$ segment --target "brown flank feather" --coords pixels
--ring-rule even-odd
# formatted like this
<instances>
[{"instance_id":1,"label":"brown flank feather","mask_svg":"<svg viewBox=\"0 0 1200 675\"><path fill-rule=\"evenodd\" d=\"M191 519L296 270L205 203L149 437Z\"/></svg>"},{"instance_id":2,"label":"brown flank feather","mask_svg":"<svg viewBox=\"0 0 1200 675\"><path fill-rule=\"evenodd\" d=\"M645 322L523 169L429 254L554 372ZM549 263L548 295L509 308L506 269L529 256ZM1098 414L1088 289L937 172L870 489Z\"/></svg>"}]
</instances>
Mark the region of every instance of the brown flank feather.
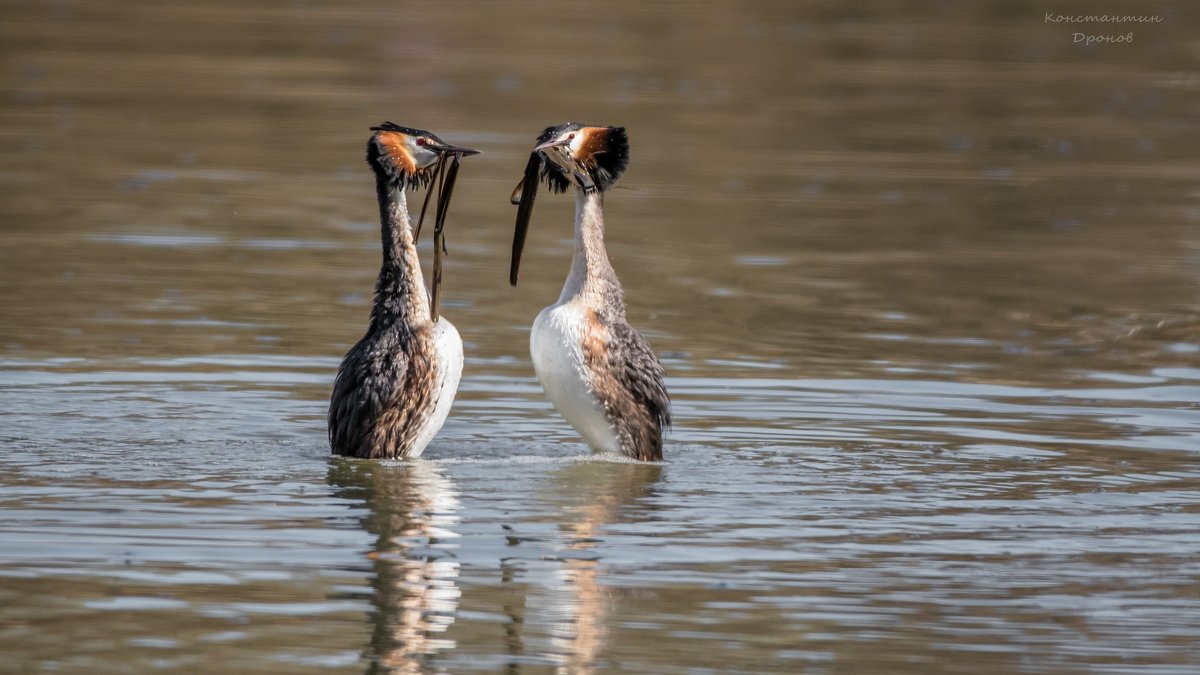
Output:
<instances>
[{"instance_id":1,"label":"brown flank feather","mask_svg":"<svg viewBox=\"0 0 1200 675\"><path fill-rule=\"evenodd\" d=\"M662 461L663 428L670 425L670 400L663 384L663 368L644 339L623 320L609 321L594 309L588 312L586 332L581 345L590 387L602 404L605 416L614 429L623 452L640 461Z\"/></svg>"}]
</instances>

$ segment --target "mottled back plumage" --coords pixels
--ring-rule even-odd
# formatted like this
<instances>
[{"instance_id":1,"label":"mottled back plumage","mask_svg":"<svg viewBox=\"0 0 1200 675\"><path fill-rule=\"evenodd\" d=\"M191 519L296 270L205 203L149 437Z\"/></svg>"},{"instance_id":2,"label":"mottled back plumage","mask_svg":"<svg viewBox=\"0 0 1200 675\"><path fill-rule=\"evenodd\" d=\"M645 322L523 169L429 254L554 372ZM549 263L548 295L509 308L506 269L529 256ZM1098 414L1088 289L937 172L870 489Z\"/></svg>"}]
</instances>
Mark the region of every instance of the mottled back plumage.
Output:
<instances>
[{"instance_id":1,"label":"mottled back plumage","mask_svg":"<svg viewBox=\"0 0 1200 675\"><path fill-rule=\"evenodd\" d=\"M670 398L664 384L665 370L647 342L622 316L604 316L612 312L600 311L592 313L589 339L595 341L584 345L584 367L588 372L593 392L602 403L606 417L617 433L622 449L633 458L644 461L658 461L662 459L663 433L670 425Z\"/></svg>"},{"instance_id":2,"label":"mottled back plumage","mask_svg":"<svg viewBox=\"0 0 1200 675\"><path fill-rule=\"evenodd\" d=\"M329 412L329 438L334 453L364 458L393 458L403 456L433 409L435 372L432 363L431 329L409 319L410 312L397 289L402 286L397 277L384 270L377 283L376 299L368 332L343 358L336 377Z\"/></svg>"},{"instance_id":3,"label":"mottled back plumage","mask_svg":"<svg viewBox=\"0 0 1200 675\"><path fill-rule=\"evenodd\" d=\"M366 458L395 458L418 455L441 424L456 391L462 363L461 343L453 326L431 313L408 216L405 191L435 182L445 164L444 156L453 155L455 173L459 156L476 152L446 144L431 133L388 122L375 127L367 145L367 162L374 172L380 211L383 260L377 280L368 331L342 359L334 384L328 416L328 431L332 453ZM439 186L450 184L438 197L436 225L440 234L453 183L453 172ZM441 270L435 269L435 293Z\"/></svg>"}]
</instances>

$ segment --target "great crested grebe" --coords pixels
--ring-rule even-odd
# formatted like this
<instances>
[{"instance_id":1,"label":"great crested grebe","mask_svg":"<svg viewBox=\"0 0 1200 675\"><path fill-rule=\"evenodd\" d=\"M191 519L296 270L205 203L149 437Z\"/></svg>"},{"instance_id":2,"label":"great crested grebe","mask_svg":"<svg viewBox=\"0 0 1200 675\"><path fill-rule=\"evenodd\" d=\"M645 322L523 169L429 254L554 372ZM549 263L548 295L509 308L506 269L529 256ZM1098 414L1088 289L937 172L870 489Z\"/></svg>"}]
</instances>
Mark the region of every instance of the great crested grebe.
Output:
<instances>
[{"instance_id":1,"label":"great crested grebe","mask_svg":"<svg viewBox=\"0 0 1200 675\"><path fill-rule=\"evenodd\" d=\"M518 208L509 281L516 286L520 259L539 182L544 181L553 192L563 192L574 182L576 195L575 242L571 268L557 302L538 313L529 339L532 361L540 383L557 410L595 451L619 452L643 462L662 460L662 432L670 423L670 400L664 382L664 369L645 339L627 323L622 288L608 258L604 243L603 201L605 192L616 182L628 162L628 140L624 128L569 123L545 129L537 139L522 181L512 197Z\"/></svg>"},{"instance_id":2,"label":"great crested grebe","mask_svg":"<svg viewBox=\"0 0 1200 675\"><path fill-rule=\"evenodd\" d=\"M367 145L367 161L375 173L381 220L383 262L375 287L375 297L367 333L343 358L334 384L328 416L329 437L332 453L365 458L418 457L443 425L454 400L463 367L463 344L455 327L439 315L442 241L442 230L460 158L478 151L446 144L432 133L388 123L376 127ZM415 246L425 209L423 205L415 234L409 220L405 190L423 186L438 190L434 231L434 267L431 298L427 293Z\"/></svg>"}]
</instances>

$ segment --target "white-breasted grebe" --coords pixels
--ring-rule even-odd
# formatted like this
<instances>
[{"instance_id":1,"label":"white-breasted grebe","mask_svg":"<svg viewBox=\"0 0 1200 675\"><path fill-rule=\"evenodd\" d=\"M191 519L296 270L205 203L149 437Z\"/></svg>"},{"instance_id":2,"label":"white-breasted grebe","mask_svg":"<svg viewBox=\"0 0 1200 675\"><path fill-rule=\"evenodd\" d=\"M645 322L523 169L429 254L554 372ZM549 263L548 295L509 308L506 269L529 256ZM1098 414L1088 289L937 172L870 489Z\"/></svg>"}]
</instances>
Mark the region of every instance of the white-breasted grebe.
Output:
<instances>
[{"instance_id":1,"label":"white-breasted grebe","mask_svg":"<svg viewBox=\"0 0 1200 675\"><path fill-rule=\"evenodd\" d=\"M608 259L604 242L603 202L605 193L616 182L628 162L628 140L624 128L570 123L545 129L538 137L523 178L512 198L518 208L509 280L515 286L522 251L539 182L545 182L553 192L562 192L574 183L576 203L574 252L570 271L557 302L542 310L532 326L529 348L538 380L557 410L594 450L621 453L640 461L662 460L663 430L670 425L670 399L664 383L664 369L645 339L627 323L622 287Z\"/></svg>"}]
</instances>

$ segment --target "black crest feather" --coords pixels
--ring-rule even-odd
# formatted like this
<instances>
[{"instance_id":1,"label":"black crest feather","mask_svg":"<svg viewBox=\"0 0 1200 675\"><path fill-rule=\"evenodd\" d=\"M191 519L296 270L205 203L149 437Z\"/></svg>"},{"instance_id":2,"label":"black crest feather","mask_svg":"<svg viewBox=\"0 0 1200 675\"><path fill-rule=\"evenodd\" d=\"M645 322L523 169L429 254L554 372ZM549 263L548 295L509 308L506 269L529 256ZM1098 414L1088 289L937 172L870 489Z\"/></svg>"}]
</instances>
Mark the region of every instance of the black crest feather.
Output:
<instances>
[{"instance_id":1,"label":"black crest feather","mask_svg":"<svg viewBox=\"0 0 1200 675\"><path fill-rule=\"evenodd\" d=\"M403 133L412 136L434 136L430 132L409 127L402 126L390 121L386 121L378 125L369 128L373 131L390 131Z\"/></svg>"},{"instance_id":2,"label":"black crest feather","mask_svg":"<svg viewBox=\"0 0 1200 675\"><path fill-rule=\"evenodd\" d=\"M628 165L629 155L629 145L627 133L624 127L606 127L603 132L597 132L597 137L594 144L598 146L591 155L593 179L597 189L605 190L615 184Z\"/></svg>"}]
</instances>

